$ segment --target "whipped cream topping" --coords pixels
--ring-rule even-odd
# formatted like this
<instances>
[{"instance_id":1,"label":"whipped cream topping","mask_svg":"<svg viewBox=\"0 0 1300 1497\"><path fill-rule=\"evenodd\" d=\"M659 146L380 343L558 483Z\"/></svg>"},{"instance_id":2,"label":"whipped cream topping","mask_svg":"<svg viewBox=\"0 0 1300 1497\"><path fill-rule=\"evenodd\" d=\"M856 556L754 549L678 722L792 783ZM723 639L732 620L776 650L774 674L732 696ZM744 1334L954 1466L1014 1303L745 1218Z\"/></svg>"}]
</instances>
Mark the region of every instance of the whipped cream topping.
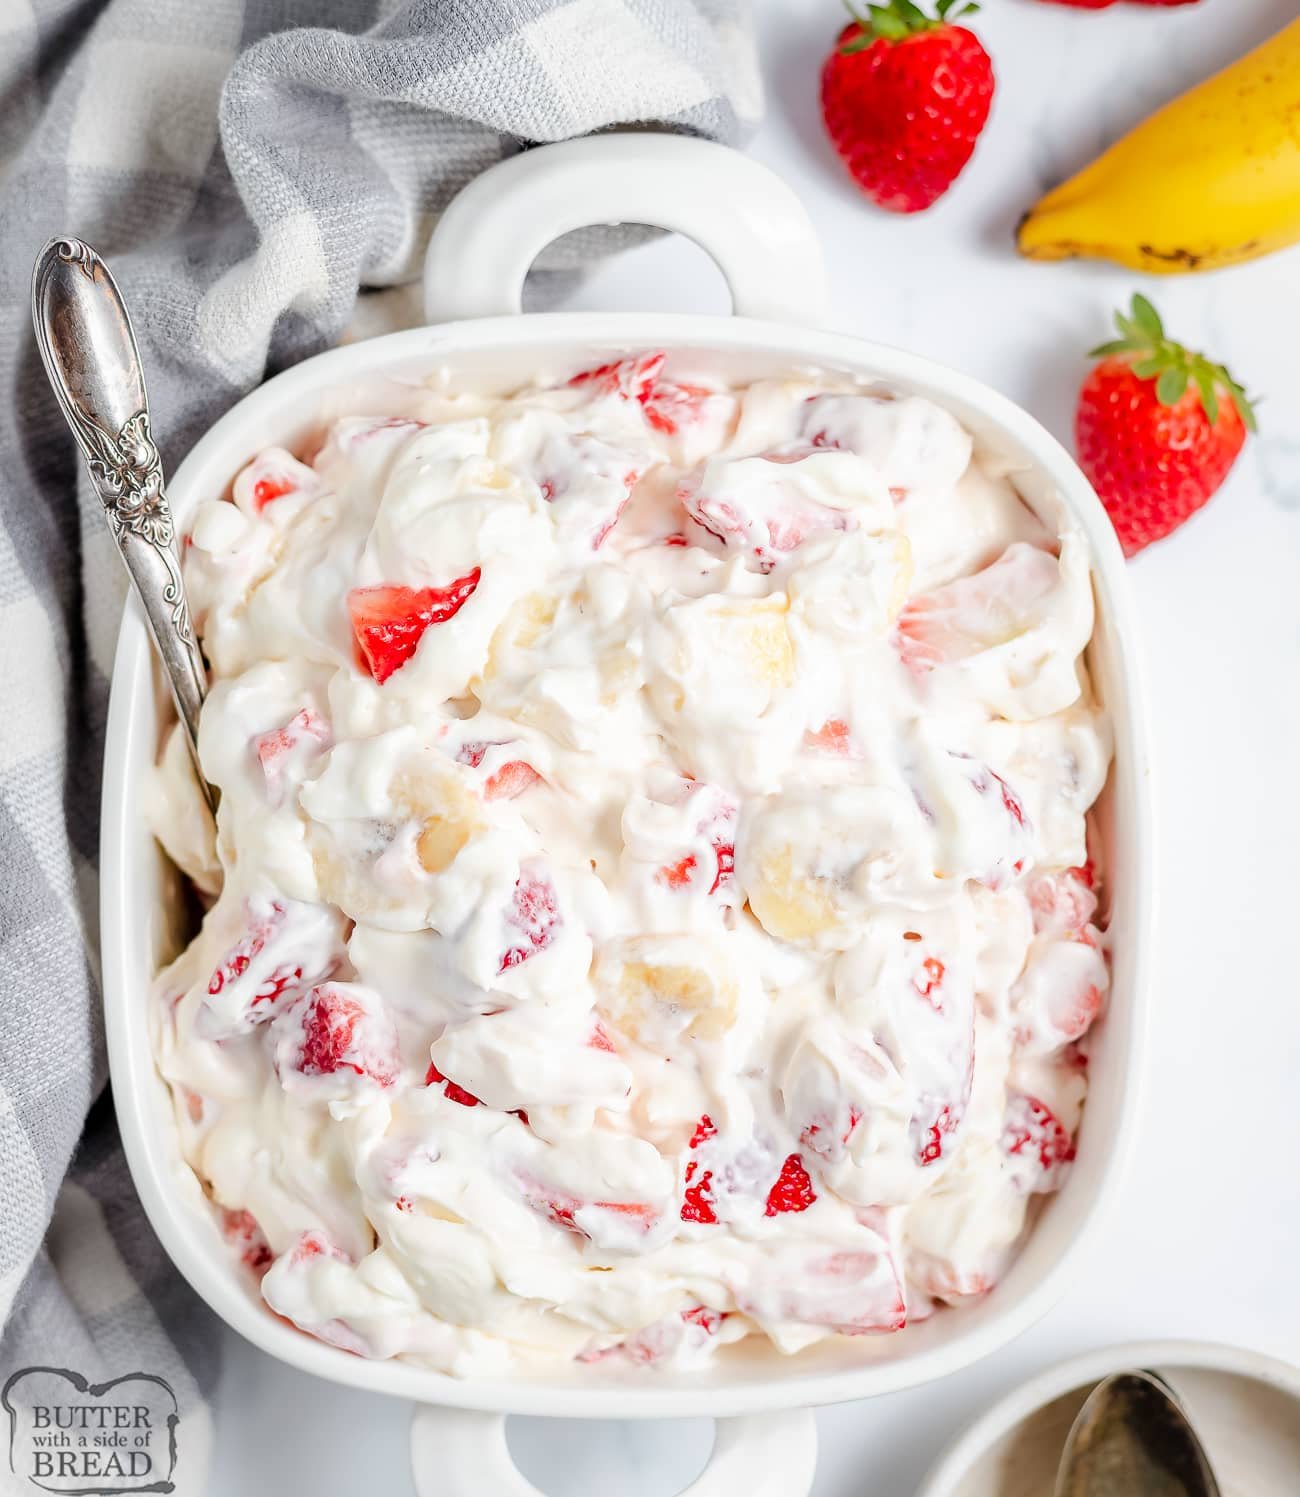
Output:
<instances>
[{"instance_id":1,"label":"whipped cream topping","mask_svg":"<svg viewBox=\"0 0 1300 1497\"><path fill-rule=\"evenodd\" d=\"M214 683L202 715L200 758L221 795L215 842L204 830L183 748L172 738L156 772L158 833L208 905L200 933L156 982L154 1049L174 1095L183 1150L270 1307L309 1333L365 1357L407 1357L460 1376L576 1359L693 1366L754 1335L790 1354L830 1336L886 1332L989 1291L1012 1256L1033 1197L1061 1184L1087 1086L1085 1033L1102 1006L1108 977L1085 819L1107 776L1109 737L1084 667L1094 608L1082 537L1048 532L950 414L928 402L797 380L730 389L666 379L661 355L644 355L502 399L429 392L420 417L339 419L309 463L271 448L194 515L185 568Z\"/></svg>"}]
</instances>

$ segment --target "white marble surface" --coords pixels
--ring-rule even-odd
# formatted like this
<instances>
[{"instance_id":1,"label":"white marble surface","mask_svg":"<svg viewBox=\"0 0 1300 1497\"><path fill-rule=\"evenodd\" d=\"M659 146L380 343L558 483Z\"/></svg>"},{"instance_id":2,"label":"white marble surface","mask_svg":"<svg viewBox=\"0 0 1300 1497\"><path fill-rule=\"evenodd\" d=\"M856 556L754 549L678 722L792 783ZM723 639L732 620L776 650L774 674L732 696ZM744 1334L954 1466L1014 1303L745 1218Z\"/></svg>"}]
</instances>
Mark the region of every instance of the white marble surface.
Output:
<instances>
[{"instance_id":1,"label":"white marble surface","mask_svg":"<svg viewBox=\"0 0 1300 1497\"><path fill-rule=\"evenodd\" d=\"M1300 1002L1293 935L1300 909L1300 371L1300 249L1219 274L1147 281L1172 330L1209 346L1260 395L1263 431L1206 513L1131 566L1143 626L1155 744L1160 893L1155 1030L1140 1142L1117 1209L1067 1299L1036 1329L985 1363L927 1389L821 1410L817 1497L909 1497L940 1447L983 1406L1029 1372L1082 1349L1133 1337L1196 1337L1238 1342L1300 1363ZM841 327L948 361L1000 388L1067 440L1085 348L1105 335L1109 309L1143 279L1110 266L1027 266L1010 251L1011 226L1039 190L1153 107L1295 17L1297 0L1210 0L1172 12L1120 5L1105 13L1076 12L1034 0L988 0L976 23L994 57L1000 84L993 117L968 173L940 206L910 221L879 214L859 198L822 141L816 102L817 68L842 15L834 0L759 0L769 113L753 151L796 184L825 240ZM406 1406L334 1387L275 1365L231 1335L216 1410L215 1497L268 1493L410 1494ZM515 1420L509 1438L527 1474L551 1497L669 1497L702 1465L711 1439L708 1423L578 1424ZM722 282L692 246L665 241L631 254L586 288L583 306L723 310Z\"/></svg>"}]
</instances>

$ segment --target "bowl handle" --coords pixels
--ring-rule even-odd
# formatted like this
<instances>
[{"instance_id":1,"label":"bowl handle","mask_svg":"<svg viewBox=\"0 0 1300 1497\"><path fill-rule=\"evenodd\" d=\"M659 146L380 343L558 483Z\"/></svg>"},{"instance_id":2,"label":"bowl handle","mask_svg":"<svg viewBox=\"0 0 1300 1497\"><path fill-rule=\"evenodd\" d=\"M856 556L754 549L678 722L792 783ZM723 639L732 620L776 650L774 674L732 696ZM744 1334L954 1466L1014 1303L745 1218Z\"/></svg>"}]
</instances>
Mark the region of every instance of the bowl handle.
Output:
<instances>
[{"instance_id":1,"label":"bowl handle","mask_svg":"<svg viewBox=\"0 0 1300 1497\"><path fill-rule=\"evenodd\" d=\"M816 1465L816 1428L810 1408L718 1419L713 1450L703 1471L679 1497L807 1497ZM411 1439L415 1489L419 1497L544 1497L516 1468L505 1440L506 1415L418 1404L413 1417Z\"/></svg>"},{"instance_id":2,"label":"bowl handle","mask_svg":"<svg viewBox=\"0 0 1300 1497\"><path fill-rule=\"evenodd\" d=\"M826 321L826 275L820 245L806 212L794 192L766 166L726 146L679 135L624 132L596 136L532 148L496 164L471 181L447 208L431 237L424 268L424 311L428 323L520 313L524 279L537 254L558 235L594 224L636 223L674 230L693 240L717 262L729 286L736 315L814 325Z\"/></svg>"}]
</instances>

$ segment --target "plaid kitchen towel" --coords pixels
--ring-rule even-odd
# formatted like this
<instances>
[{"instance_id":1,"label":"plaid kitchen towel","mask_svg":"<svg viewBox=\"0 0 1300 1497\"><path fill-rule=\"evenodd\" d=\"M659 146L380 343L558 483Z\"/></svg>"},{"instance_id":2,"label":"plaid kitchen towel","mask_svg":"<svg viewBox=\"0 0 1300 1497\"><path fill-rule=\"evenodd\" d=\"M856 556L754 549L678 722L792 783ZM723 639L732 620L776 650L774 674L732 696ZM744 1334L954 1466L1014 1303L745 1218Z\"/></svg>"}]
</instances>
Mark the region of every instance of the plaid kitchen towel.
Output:
<instances>
[{"instance_id":1,"label":"plaid kitchen towel","mask_svg":"<svg viewBox=\"0 0 1300 1497\"><path fill-rule=\"evenodd\" d=\"M337 340L363 291L413 279L432 222L463 183L505 153L623 122L677 128L736 143L753 123L760 100L744 0L0 0L0 940L0 1381L30 1363L58 1363L96 1382L142 1368L167 1378L178 1391L188 1445L176 1479L194 1491L208 1427L204 1399L215 1378L213 1325L170 1271L133 1198L108 1106L97 980L96 851L101 744L124 576L41 371L30 328L27 296L33 258L46 238L65 231L86 239L108 258L135 318L164 456L170 466L212 420L264 376ZM615 242L607 229L562 241L543 263L561 277Z\"/></svg>"}]
</instances>

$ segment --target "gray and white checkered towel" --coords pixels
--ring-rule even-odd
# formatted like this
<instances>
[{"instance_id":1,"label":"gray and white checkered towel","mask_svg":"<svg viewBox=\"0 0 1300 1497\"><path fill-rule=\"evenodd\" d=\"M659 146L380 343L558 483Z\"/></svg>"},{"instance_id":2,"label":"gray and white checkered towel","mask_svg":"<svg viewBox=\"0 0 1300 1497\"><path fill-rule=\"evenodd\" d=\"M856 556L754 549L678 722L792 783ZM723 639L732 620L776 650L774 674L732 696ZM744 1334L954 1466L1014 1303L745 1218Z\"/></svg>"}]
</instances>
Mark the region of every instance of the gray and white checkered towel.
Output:
<instances>
[{"instance_id":1,"label":"gray and white checkered towel","mask_svg":"<svg viewBox=\"0 0 1300 1497\"><path fill-rule=\"evenodd\" d=\"M70 231L108 257L137 323L158 433L169 468L217 414L267 374L336 341L362 290L411 280L431 224L462 183L507 152L622 122L675 127L733 143L746 133L759 102L745 0L0 0L0 840L0 1380L22 1365L54 1361L96 1380L143 1368L172 1380L188 1417L184 1486L192 1491L207 1426L203 1399L215 1376L212 1323L169 1269L132 1195L108 1101L97 983L96 853L101 745L124 577L41 372L28 321L32 259L48 236ZM552 269L571 272L612 241L587 234L551 252Z\"/></svg>"}]
</instances>

